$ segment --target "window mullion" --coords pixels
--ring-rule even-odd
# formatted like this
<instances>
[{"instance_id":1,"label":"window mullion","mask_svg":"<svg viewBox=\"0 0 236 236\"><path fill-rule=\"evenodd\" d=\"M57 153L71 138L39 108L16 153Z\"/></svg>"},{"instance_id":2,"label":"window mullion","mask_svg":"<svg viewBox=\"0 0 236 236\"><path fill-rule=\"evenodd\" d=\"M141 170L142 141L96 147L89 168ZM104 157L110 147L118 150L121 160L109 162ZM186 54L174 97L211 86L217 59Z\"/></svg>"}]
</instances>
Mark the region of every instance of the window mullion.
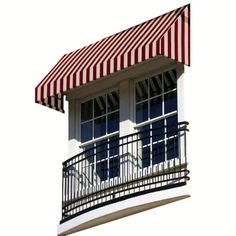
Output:
<instances>
[{"instance_id":1,"label":"window mullion","mask_svg":"<svg viewBox=\"0 0 236 236\"><path fill-rule=\"evenodd\" d=\"M162 116L166 115L165 114L165 102L164 100L165 96L164 85L165 81L164 76L164 71L162 74ZM166 118L164 120L164 127L165 125L164 132L164 147L165 161L167 161L167 133L166 135L167 130L166 125L167 125Z\"/></svg>"},{"instance_id":2,"label":"window mullion","mask_svg":"<svg viewBox=\"0 0 236 236\"><path fill-rule=\"evenodd\" d=\"M109 158L110 160L109 153L109 137L107 140L107 151L106 149L107 155L107 178L109 181ZM107 98L108 96L106 93L106 136L108 133L108 102Z\"/></svg>"},{"instance_id":3,"label":"window mullion","mask_svg":"<svg viewBox=\"0 0 236 236\"><path fill-rule=\"evenodd\" d=\"M92 126L92 139L94 139L94 98L93 101L93 112L92 110L93 114L93 118L92 116L93 119Z\"/></svg>"}]
</instances>

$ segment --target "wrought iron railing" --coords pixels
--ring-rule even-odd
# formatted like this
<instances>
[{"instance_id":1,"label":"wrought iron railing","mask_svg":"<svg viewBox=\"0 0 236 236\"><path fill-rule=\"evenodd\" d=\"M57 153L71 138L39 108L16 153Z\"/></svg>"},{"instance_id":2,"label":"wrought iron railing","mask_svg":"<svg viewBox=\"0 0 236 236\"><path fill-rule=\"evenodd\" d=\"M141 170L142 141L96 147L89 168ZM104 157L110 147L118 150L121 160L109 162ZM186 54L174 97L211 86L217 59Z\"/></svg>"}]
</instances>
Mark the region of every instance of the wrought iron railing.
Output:
<instances>
[{"instance_id":1,"label":"wrought iron railing","mask_svg":"<svg viewBox=\"0 0 236 236\"><path fill-rule=\"evenodd\" d=\"M69 159L63 163L62 198L62 218L61 223L66 221L76 216L101 206L118 201L149 192L185 185L188 178L189 171L187 170L186 135L188 122L180 122L176 125L161 127L157 129L148 129L129 135L122 137L115 137L86 148L83 152Z\"/></svg>"}]
</instances>

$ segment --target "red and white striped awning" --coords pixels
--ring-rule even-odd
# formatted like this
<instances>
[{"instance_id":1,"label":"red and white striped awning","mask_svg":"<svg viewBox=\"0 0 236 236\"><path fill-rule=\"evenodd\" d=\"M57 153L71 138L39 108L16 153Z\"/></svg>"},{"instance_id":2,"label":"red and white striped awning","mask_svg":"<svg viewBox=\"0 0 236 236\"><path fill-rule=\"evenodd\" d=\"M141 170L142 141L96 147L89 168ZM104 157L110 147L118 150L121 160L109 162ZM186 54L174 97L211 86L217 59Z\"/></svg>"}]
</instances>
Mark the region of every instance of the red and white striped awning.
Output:
<instances>
[{"instance_id":1,"label":"red and white striped awning","mask_svg":"<svg viewBox=\"0 0 236 236\"><path fill-rule=\"evenodd\" d=\"M175 60L186 65L190 65L190 5L186 5L170 12L126 30L103 39L95 43L72 52L63 56L42 81L38 85L35 90L35 98L36 102L54 109L63 112L63 93L70 90L113 73L117 72L134 65L159 55L162 55Z\"/></svg>"}]
</instances>

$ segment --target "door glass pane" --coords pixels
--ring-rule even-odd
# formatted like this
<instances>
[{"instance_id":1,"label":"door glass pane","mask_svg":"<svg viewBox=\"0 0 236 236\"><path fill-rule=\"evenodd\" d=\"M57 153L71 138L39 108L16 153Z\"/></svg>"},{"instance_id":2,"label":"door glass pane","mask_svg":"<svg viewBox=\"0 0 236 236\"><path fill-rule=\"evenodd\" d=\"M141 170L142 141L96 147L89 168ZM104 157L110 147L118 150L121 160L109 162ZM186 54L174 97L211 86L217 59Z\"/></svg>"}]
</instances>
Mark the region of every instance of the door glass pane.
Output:
<instances>
[{"instance_id":1,"label":"door glass pane","mask_svg":"<svg viewBox=\"0 0 236 236\"><path fill-rule=\"evenodd\" d=\"M97 161L102 160L106 158L107 158L107 151L108 153L107 144L108 144L107 140L103 140L96 143L96 159Z\"/></svg>"},{"instance_id":2,"label":"door glass pane","mask_svg":"<svg viewBox=\"0 0 236 236\"><path fill-rule=\"evenodd\" d=\"M147 79L142 81L141 81L137 83L136 84L136 102L138 102L144 100L148 98L148 81Z\"/></svg>"},{"instance_id":3,"label":"door glass pane","mask_svg":"<svg viewBox=\"0 0 236 236\"><path fill-rule=\"evenodd\" d=\"M164 123L164 119L153 123L152 126L152 142L157 142L155 141L163 140L165 136L165 130Z\"/></svg>"},{"instance_id":4,"label":"door glass pane","mask_svg":"<svg viewBox=\"0 0 236 236\"><path fill-rule=\"evenodd\" d=\"M94 99L94 117L97 117L105 114L106 112L106 96L104 95L105 96L100 96Z\"/></svg>"},{"instance_id":5,"label":"door glass pane","mask_svg":"<svg viewBox=\"0 0 236 236\"><path fill-rule=\"evenodd\" d=\"M150 125L147 125L140 128L140 137L142 144L142 146L150 144Z\"/></svg>"},{"instance_id":6,"label":"door glass pane","mask_svg":"<svg viewBox=\"0 0 236 236\"><path fill-rule=\"evenodd\" d=\"M178 137L174 137L176 138L171 138L167 140L167 159L169 160L174 158L178 158Z\"/></svg>"},{"instance_id":7,"label":"door glass pane","mask_svg":"<svg viewBox=\"0 0 236 236\"><path fill-rule=\"evenodd\" d=\"M119 154L119 136L115 136L111 138L110 137L109 146L109 157L115 156Z\"/></svg>"},{"instance_id":8,"label":"door glass pane","mask_svg":"<svg viewBox=\"0 0 236 236\"><path fill-rule=\"evenodd\" d=\"M94 161L94 144L89 145L85 146L84 151L85 151L84 154L85 159L88 160L89 163L93 163Z\"/></svg>"},{"instance_id":9,"label":"door glass pane","mask_svg":"<svg viewBox=\"0 0 236 236\"><path fill-rule=\"evenodd\" d=\"M91 121L81 124L81 142L85 142L92 139L92 121Z\"/></svg>"},{"instance_id":10,"label":"door glass pane","mask_svg":"<svg viewBox=\"0 0 236 236\"><path fill-rule=\"evenodd\" d=\"M156 96L161 94L162 92L162 75L160 74L156 76L151 78L150 81L150 87L149 85L150 93L150 97Z\"/></svg>"},{"instance_id":11,"label":"door glass pane","mask_svg":"<svg viewBox=\"0 0 236 236\"><path fill-rule=\"evenodd\" d=\"M136 123L139 123L144 121L148 119L148 102L142 102L144 103L140 103L136 105Z\"/></svg>"},{"instance_id":12,"label":"door glass pane","mask_svg":"<svg viewBox=\"0 0 236 236\"><path fill-rule=\"evenodd\" d=\"M109 177L112 178L116 177L120 175L120 158L118 157L113 157L113 158L109 160Z\"/></svg>"},{"instance_id":13,"label":"door glass pane","mask_svg":"<svg viewBox=\"0 0 236 236\"><path fill-rule=\"evenodd\" d=\"M96 138L102 136L106 134L106 117L104 116L99 118L98 118L94 120L94 138Z\"/></svg>"},{"instance_id":14,"label":"door glass pane","mask_svg":"<svg viewBox=\"0 0 236 236\"><path fill-rule=\"evenodd\" d=\"M100 181L105 181L108 177L108 173L107 160L103 160L105 161L101 161L96 164L96 170L97 174L100 179Z\"/></svg>"},{"instance_id":15,"label":"door glass pane","mask_svg":"<svg viewBox=\"0 0 236 236\"><path fill-rule=\"evenodd\" d=\"M178 110L177 109L177 92L175 91L164 95L164 106L165 114L170 112Z\"/></svg>"},{"instance_id":16,"label":"door glass pane","mask_svg":"<svg viewBox=\"0 0 236 236\"><path fill-rule=\"evenodd\" d=\"M162 115L162 97L160 96L158 97L157 97L153 99L150 100L150 118L154 118L158 116Z\"/></svg>"},{"instance_id":17,"label":"door glass pane","mask_svg":"<svg viewBox=\"0 0 236 236\"><path fill-rule=\"evenodd\" d=\"M141 153L142 161L142 166L143 168L149 166L150 164L150 125L147 125L140 128L141 149L142 149Z\"/></svg>"},{"instance_id":18,"label":"door glass pane","mask_svg":"<svg viewBox=\"0 0 236 236\"><path fill-rule=\"evenodd\" d=\"M119 95L118 91L114 91L114 92L108 94L107 96L107 100L108 112L111 112L119 109Z\"/></svg>"},{"instance_id":19,"label":"door glass pane","mask_svg":"<svg viewBox=\"0 0 236 236\"><path fill-rule=\"evenodd\" d=\"M118 156L119 154L119 137L118 135L111 138L110 137L109 144L109 177L112 178L113 178L120 175L120 157Z\"/></svg>"},{"instance_id":20,"label":"door glass pane","mask_svg":"<svg viewBox=\"0 0 236 236\"><path fill-rule=\"evenodd\" d=\"M142 150L142 167L144 168L150 166L150 146L145 146L147 147L143 147Z\"/></svg>"},{"instance_id":21,"label":"door glass pane","mask_svg":"<svg viewBox=\"0 0 236 236\"><path fill-rule=\"evenodd\" d=\"M81 104L81 122L88 121L86 120L91 120L93 117L93 100L90 100L86 102Z\"/></svg>"},{"instance_id":22,"label":"door glass pane","mask_svg":"<svg viewBox=\"0 0 236 236\"><path fill-rule=\"evenodd\" d=\"M152 145L152 156L153 164L158 164L165 161L165 142L163 141L161 142L159 142Z\"/></svg>"}]
</instances>

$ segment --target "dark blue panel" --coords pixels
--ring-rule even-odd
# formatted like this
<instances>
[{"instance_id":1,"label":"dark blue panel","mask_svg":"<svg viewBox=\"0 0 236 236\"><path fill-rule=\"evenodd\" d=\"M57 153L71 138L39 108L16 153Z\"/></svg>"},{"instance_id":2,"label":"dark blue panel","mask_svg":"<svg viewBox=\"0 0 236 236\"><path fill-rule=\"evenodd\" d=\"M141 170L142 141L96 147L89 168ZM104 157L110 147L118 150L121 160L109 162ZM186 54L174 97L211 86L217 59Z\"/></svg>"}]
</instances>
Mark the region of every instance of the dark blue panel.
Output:
<instances>
[{"instance_id":1,"label":"dark blue panel","mask_svg":"<svg viewBox=\"0 0 236 236\"><path fill-rule=\"evenodd\" d=\"M109 114L108 117L108 133L111 133L119 130L119 112L114 112L116 113Z\"/></svg>"},{"instance_id":2,"label":"dark blue panel","mask_svg":"<svg viewBox=\"0 0 236 236\"><path fill-rule=\"evenodd\" d=\"M150 117L151 119L159 116L162 115L162 98L161 96L150 100Z\"/></svg>"},{"instance_id":3,"label":"dark blue panel","mask_svg":"<svg viewBox=\"0 0 236 236\"><path fill-rule=\"evenodd\" d=\"M174 136L172 135L177 135L178 133L178 120L177 115L173 115L175 116L172 116L166 119L167 123L167 137Z\"/></svg>"},{"instance_id":4,"label":"dark blue panel","mask_svg":"<svg viewBox=\"0 0 236 236\"><path fill-rule=\"evenodd\" d=\"M98 118L94 120L94 138L100 137L106 134L106 117L104 116L99 118Z\"/></svg>"},{"instance_id":5,"label":"dark blue panel","mask_svg":"<svg viewBox=\"0 0 236 236\"><path fill-rule=\"evenodd\" d=\"M91 121L89 122L88 122L81 124L81 142L85 142L92 139L92 121Z\"/></svg>"},{"instance_id":6,"label":"dark blue panel","mask_svg":"<svg viewBox=\"0 0 236 236\"><path fill-rule=\"evenodd\" d=\"M177 109L177 92L175 91L170 93L169 93L164 96L164 100L165 114L170 112L178 110Z\"/></svg>"},{"instance_id":7,"label":"dark blue panel","mask_svg":"<svg viewBox=\"0 0 236 236\"><path fill-rule=\"evenodd\" d=\"M144 103L137 104L136 107L136 123L140 123L148 119L148 102L142 102Z\"/></svg>"}]
</instances>

